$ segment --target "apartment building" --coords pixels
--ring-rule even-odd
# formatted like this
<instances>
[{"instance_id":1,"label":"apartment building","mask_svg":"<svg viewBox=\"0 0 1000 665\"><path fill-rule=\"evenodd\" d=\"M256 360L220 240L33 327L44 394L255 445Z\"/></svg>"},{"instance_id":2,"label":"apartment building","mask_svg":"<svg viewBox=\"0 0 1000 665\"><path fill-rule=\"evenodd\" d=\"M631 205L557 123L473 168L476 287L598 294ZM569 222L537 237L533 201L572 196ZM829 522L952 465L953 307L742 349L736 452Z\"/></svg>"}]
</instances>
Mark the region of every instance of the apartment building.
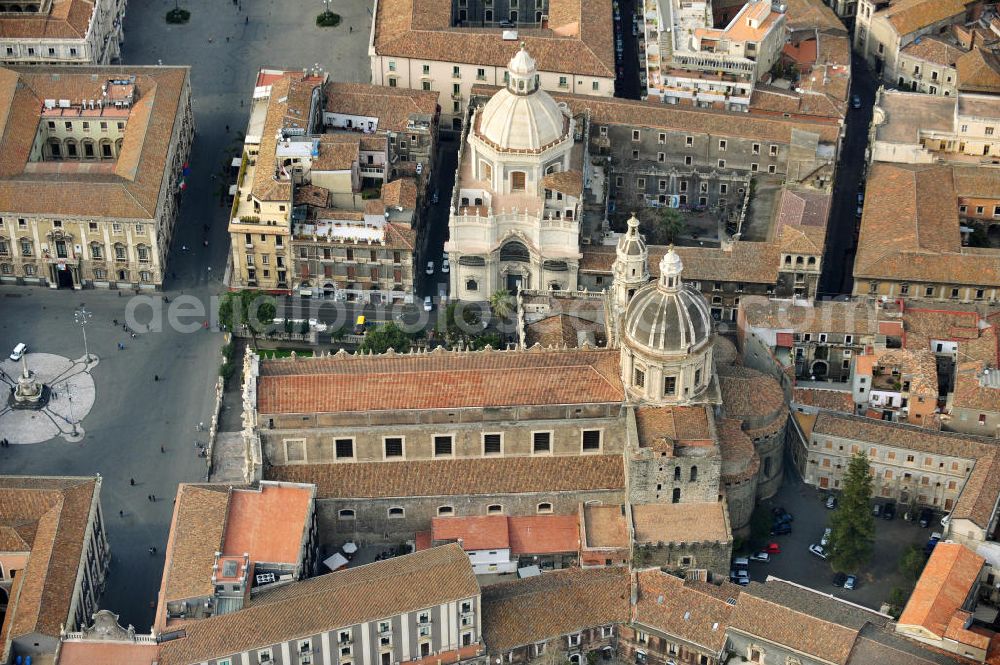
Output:
<instances>
[{"instance_id":1,"label":"apartment building","mask_svg":"<svg viewBox=\"0 0 1000 665\"><path fill-rule=\"evenodd\" d=\"M540 576L491 585L483 589L483 637L491 662L497 659L516 664L548 659L580 665L586 665L590 653L610 659L616 654L621 626L628 622L630 613L629 572L623 568L575 569L547 572Z\"/></svg>"},{"instance_id":2,"label":"apartment building","mask_svg":"<svg viewBox=\"0 0 1000 665\"><path fill-rule=\"evenodd\" d=\"M187 67L61 68L48 66L25 69L0 69L0 85L7 91L2 116L7 120L0 126L6 154L0 173L0 282L67 288L99 287L153 289L162 285L194 130L189 71Z\"/></svg>"},{"instance_id":3,"label":"apartment building","mask_svg":"<svg viewBox=\"0 0 1000 665\"><path fill-rule=\"evenodd\" d=\"M945 424L948 429L965 433L987 436L1000 436L1000 370L983 362L968 362L959 364L955 372L954 390L949 397L945 411L949 416Z\"/></svg>"},{"instance_id":4,"label":"apartment building","mask_svg":"<svg viewBox=\"0 0 1000 665\"><path fill-rule=\"evenodd\" d=\"M934 35L927 35L916 39L900 49L894 84L898 89L934 95L949 96L955 95L958 90L958 76L956 64L965 52L945 38Z\"/></svg>"},{"instance_id":5,"label":"apartment building","mask_svg":"<svg viewBox=\"0 0 1000 665\"><path fill-rule=\"evenodd\" d=\"M795 433L790 451L806 483L824 489L839 489L852 455L860 453L866 455L873 470L873 495L877 498L893 500L902 504L924 506L951 513L952 536L971 542L982 541L996 521L995 508L1000 489L992 475L995 465L995 441L984 437L934 431L927 428L828 411L820 411L816 414L794 413ZM966 524L960 528L955 522Z\"/></svg>"},{"instance_id":6,"label":"apartment building","mask_svg":"<svg viewBox=\"0 0 1000 665\"><path fill-rule=\"evenodd\" d=\"M755 84L777 61L786 38L784 7L766 0L751 0L738 10L732 19L721 26L716 27L710 2L689 2L685 0L646 0L643 8L645 53L640 55L640 66L646 71L646 94L671 105L681 103L702 107L744 112L750 104Z\"/></svg>"},{"instance_id":7,"label":"apartment building","mask_svg":"<svg viewBox=\"0 0 1000 665\"><path fill-rule=\"evenodd\" d=\"M458 545L448 545L290 584L262 594L242 610L186 624L160 645L159 665L231 665L248 662L308 665L334 661L362 665L391 665L395 663L484 663L482 642L483 616L480 589L466 555Z\"/></svg>"},{"instance_id":8,"label":"apartment building","mask_svg":"<svg viewBox=\"0 0 1000 665\"><path fill-rule=\"evenodd\" d=\"M421 210L427 181L433 169L437 136L435 99L432 94L357 84L329 83L320 71L293 71L262 69L258 74L237 182L231 189L233 197L229 228L232 248L230 288L255 288L276 293L292 293L356 302L412 301L417 234L422 224Z\"/></svg>"},{"instance_id":9,"label":"apartment building","mask_svg":"<svg viewBox=\"0 0 1000 665\"><path fill-rule=\"evenodd\" d=\"M17 661L51 662L57 652L62 632L76 630L86 624L97 610L111 558L100 499L102 481L100 477L1 476L0 481L0 519L7 531L0 559L0 596L3 613L0 647L0 660L11 663Z\"/></svg>"},{"instance_id":10,"label":"apartment building","mask_svg":"<svg viewBox=\"0 0 1000 665\"><path fill-rule=\"evenodd\" d=\"M887 421L902 422L934 429L941 428L938 414L939 381L935 355L929 350L910 351L905 349L881 349L871 353L865 353L854 358L852 390L856 414Z\"/></svg>"},{"instance_id":11,"label":"apartment building","mask_svg":"<svg viewBox=\"0 0 1000 665\"><path fill-rule=\"evenodd\" d=\"M0 5L0 65L76 65L83 64L106 65L118 62L124 40L123 22L127 0L4 0Z\"/></svg>"},{"instance_id":12,"label":"apartment building","mask_svg":"<svg viewBox=\"0 0 1000 665\"><path fill-rule=\"evenodd\" d=\"M476 85L504 86L509 78L508 64L523 44L537 59L538 86L542 89L603 97L613 97L616 74L611 1L601 0L584 8L571 0L537 0L529 11L507 3L493 5L491 0L481 3L454 0L429 6L417 5L405 0L379 0L375 6L368 51L371 61L372 84L434 92L441 110L439 120L440 128L459 131L467 114L471 90Z\"/></svg>"},{"instance_id":13,"label":"apartment building","mask_svg":"<svg viewBox=\"0 0 1000 665\"><path fill-rule=\"evenodd\" d=\"M852 375L852 365L857 356L873 348L884 348L892 337L898 345L902 328L898 322L891 323L884 309L875 303L863 301L818 301L811 303L796 301L747 298L741 303L737 328L745 362L752 363L771 356L783 368L793 369L798 380L822 380L848 383Z\"/></svg>"},{"instance_id":14,"label":"apartment building","mask_svg":"<svg viewBox=\"0 0 1000 665\"><path fill-rule=\"evenodd\" d=\"M943 33L953 24L963 24L972 15L978 0L858 0L855 24L854 48L885 82L894 83L902 73L900 55L903 49L923 36Z\"/></svg>"},{"instance_id":15,"label":"apartment building","mask_svg":"<svg viewBox=\"0 0 1000 665\"><path fill-rule=\"evenodd\" d=\"M279 585L310 577L319 571L317 530L313 486L263 481L253 488L237 488L222 484L181 484L178 488L167 546L155 626L161 632L179 623L238 611L260 594Z\"/></svg>"},{"instance_id":16,"label":"apartment building","mask_svg":"<svg viewBox=\"0 0 1000 665\"><path fill-rule=\"evenodd\" d=\"M948 165L876 163L870 166L858 245L853 271L855 296L861 296L968 302L997 300L1000 296L1000 252L993 249L964 246L959 221L958 198L953 167Z\"/></svg>"}]
</instances>

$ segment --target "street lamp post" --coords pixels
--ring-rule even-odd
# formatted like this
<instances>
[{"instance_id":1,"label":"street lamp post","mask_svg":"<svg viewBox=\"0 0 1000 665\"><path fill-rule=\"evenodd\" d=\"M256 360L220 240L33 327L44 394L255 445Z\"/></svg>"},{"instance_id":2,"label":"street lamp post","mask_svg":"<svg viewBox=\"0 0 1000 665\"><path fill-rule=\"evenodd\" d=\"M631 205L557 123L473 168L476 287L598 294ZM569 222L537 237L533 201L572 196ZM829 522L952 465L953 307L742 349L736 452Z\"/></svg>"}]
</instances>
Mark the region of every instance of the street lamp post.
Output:
<instances>
[{"instance_id":1,"label":"street lamp post","mask_svg":"<svg viewBox=\"0 0 1000 665\"><path fill-rule=\"evenodd\" d=\"M73 398L71 385L67 382L66 387L66 394L69 402L70 420L73 429L72 434L73 437L79 436L79 431L77 426L77 422L74 416L73 409Z\"/></svg>"},{"instance_id":2,"label":"street lamp post","mask_svg":"<svg viewBox=\"0 0 1000 665\"><path fill-rule=\"evenodd\" d=\"M85 363L90 361L90 357L85 327L92 319L92 313L82 307L74 312L74 319L76 323L80 325L83 336L83 338L85 349Z\"/></svg>"}]
</instances>

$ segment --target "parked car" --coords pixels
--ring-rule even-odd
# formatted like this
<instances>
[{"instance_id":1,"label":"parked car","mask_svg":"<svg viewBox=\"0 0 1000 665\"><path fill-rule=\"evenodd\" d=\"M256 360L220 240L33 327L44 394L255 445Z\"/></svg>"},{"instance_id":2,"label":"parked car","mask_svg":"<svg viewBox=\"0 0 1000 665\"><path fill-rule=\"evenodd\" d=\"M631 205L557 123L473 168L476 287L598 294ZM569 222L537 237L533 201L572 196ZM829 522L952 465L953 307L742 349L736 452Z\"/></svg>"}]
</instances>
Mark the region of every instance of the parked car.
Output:
<instances>
[{"instance_id":1,"label":"parked car","mask_svg":"<svg viewBox=\"0 0 1000 665\"><path fill-rule=\"evenodd\" d=\"M934 548L940 540L941 534L937 533L934 533L925 545L924 550L925 555L929 556L932 552Z\"/></svg>"},{"instance_id":2,"label":"parked car","mask_svg":"<svg viewBox=\"0 0 1000 665\"><path fill-rule=\"evenodd\" d=\"M832 528L825 528L824 532L820 542L821 546L825 547L829 545L830 539L832 532Z\"/></svg>"},{"instance_id":3,"label":"parked car","mask_svg":"<svg viewBox=\"0 0 1000 665\"><path fill-rule=\"evenodd\" d=\"M749 585L750 581L749 575L747 571L741 571L732 570L730 573L730 582L744 586Z\"/></svg>"},{"instance_id":4,"label":"parked car","mask_svg":"<svg viewBox=\"0 0 1000 665\"><path fill-rule=\"evenodd\" d=\"M365 334L366 330L366 320L364 315L359 315L356 320L356 323L352 332L356 335L361 335Z\"/></svg>"},{"instance_id":5,"label":"parked car","mask_svg":"<svg viewBox=\"0 0 1000 665\"><path fill-rule=\"evenodd\" d=\"M846 574L839 572L834 575L832 582L834 586L839 587L843 587L845 582L847 578Z\"/></svg>"},{"instance_id":6,"label":"parked car","mask_svg":"<svg viewBox=\"0 0 1000 665\"><path fill-rule=\"evenodd\" d=\"M828 509L835 509L837 505L837 501L835 495L829 495L825 503L825 507Z\"/></svg>"},{"instance_id":7,"label":"parked car","mask_svg":"<svg viewBox=\"0 0 1000 665\"><path fill-rule=\"evenodd\" d=\"M432 299L429 295L424 297L423 306L424 311L429 312L432 310Z\"/></svg>"},{"instance_id":8,"label":"parked car","mask_svg":"<svg viewBox=\"0 0 1000 665\"><path fill-rule=\"evenodd\" d=\"M852 574L847 576L843 586L844 590L855 590L857 583L857 576Z\"/></svg>"},{"instance_id":9,"label":"parked car","mask_svg":"<svg viewBox=\"0 0 1000 665\"><path fill-rule=\"evenodd\" d=\"M896 511L896 507L894 503L886 503L883 508L882 515L883 519L888 520L894 519Z\"/></svg>"},{"instance_id":10,"label":"parked car","mask_svg":"<svg viewBox=\"0 0 1000 665\"><path fill-rule=\"evenodd\" d=\"M774 525L770 533L770 535L774 536L779 535L786 535L791 533L792 529L791 524L787 523L783 523Z\"/></svg>"},{"instance_id":11,"label":"parked car","mask_svg":"<svg viewBox=\"0 0 1000 665\"><path fill-rule=\"evenodd\" d=\"M781 549L779 543L773 542L764 546L763 551L773 555L781 553Z\"/></svg>"},{"instance_id":12,"label":"parked car","mask_svg":"<svg viewBox=\"0 0 1000 665\"><path fill-rule=\"evenodd\" d=\"M862 218L863 214L863 205L858 205L856 208L856 218Z\"/></svg>"},{"instance_id":13,"label":"parked car","mask_svg":"<svg viewBox=\"0 0 1000 665\"><path fill-rule=\"evenodd\" d=\"M733 563L732 568L735 570L740 570L747 571L749 568L749 559L745 557L737 557L733 559Z\"/></svg>"},{"instance_id":14,"label":"parked car","mask_svg":"<svg viewBox=\"0 0 1000 665\"><path fill-rule=\"evenodd\" d=\"M826 551L822 546L815 544L811 544L809 547L809 551L813 554L822 559L827 559L828 555Z\"/></svg>"},{"instance_id":15,"label":"parked car","mask_svg":"<svg viewBox=\"0 0 1000 665\"><path fill-rule=\"evenodd\" d=\"M749 557L751 561L769 562L770 556L766 551L760 551L755 553Z\"/></svg>"},{"instance_id":16,"label":"parked car","mask_svg":"<svg viewBox=\"0 0 1000 665\"><path fill-rule=\"evenodd\" d=\"M772 510L776 522L790 522L794 521L794 516L790 513L785 510L784 507L779 507Z\"/></svg>"},{"instance_id":17,"label":"parked car","mask_svg":"<svg viewBox=\"0 0 1000 665\"><path fill-rule=\"evenodd\" d=\"M918 522L921 527L926 528L929 526L933 518L933 511L927 508L923 508L920 513Z\"/></svg>"},{"instance_id":18,"label":"parked car","mask_svg":"<svg viewBox=\"0 0 1000 665\"><path fill-rule=\"evenodd\" d=\"M442 268L441 266L442 273L446 274L450 272L450 263L449 261L446 257L442 262Z\"/></svg>"},{"instance_id":19,"label":"parked car","mask_svg":"<svg viewBox=\"0 0 1000 665\"><path fill-rule=\"evenodd\" d=\"M421 175L423 172L423 163L421 162L417 162L415 170L417 175Z\"/></svg>"},{"instance_id":20,"label":"parked car","mask_svg":"<svg viewBox=\"0 0 1000 665\"><path fill-rule=\"evenodd\" d=\"M432 195L432 204L437 204L439 201L439 194L438 190L435 190Z\"/></svg>"},{"instance_id":21,"label":"parked car","mask_svg":"<svg viewBox=\"0 0 1000 665\"><path fill-rule=\"evenodd\" d=\"M882 508L881 504L876 503L873 505L873 509L872 513L874 517L880 517L881 515Z\"/></svg>"},{"instance_id":22,"label":"parked car","mask_svg":"<svg viewBox=\"0 0 1000 665\"><path fill-rule=\"evenodd\" d=\"M858 205L862 205L864 201L864 193L860 191L857 195L857 201Z\"/></svg>"},{"instance_id":23,"label":"parked car","mask_svg":"<svg viewBox=\"0 0 1000 665\"><path fill-rule=\"evenodd\" d=\"M425 272L428 275L433 275L435 266L433 261L428 261L427 264Z\"/></svg>"},{"instance_id":24,"label":"parked car","mask_svg":"<svg viewBox=\"0 0 1000 665\"><path fill-rule=\"evenodd\" d=\"M21 359L23 355L27 352L27 345L22 342L16 345L13 349L9 356L10 360L17 361Z\"/></svg>"},{"instance_id":25,"label":"parked car","mask_svg":"<svg viewBox=\"0 0 1000 665\"><path fill-rule=\"evenodd\" d=\"M852 108L857 109L861 108L861 100L860 96L856 94L852 96L851 102Z\"/></svg>"}]
</instances>

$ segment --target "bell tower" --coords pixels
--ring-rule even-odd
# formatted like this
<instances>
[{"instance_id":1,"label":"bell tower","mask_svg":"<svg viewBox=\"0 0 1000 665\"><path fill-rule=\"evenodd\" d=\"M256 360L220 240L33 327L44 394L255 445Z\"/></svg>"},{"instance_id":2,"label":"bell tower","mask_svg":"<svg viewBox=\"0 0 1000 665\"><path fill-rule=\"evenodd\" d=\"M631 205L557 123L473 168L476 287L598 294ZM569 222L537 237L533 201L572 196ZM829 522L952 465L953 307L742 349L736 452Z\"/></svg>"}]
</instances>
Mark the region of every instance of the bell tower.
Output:
<instances>
[{"instance_id":1,"label":"bell tower","mask_svg":"<svg viewBox=\"0 0 1000 665\"><path fill-rule=\"evenodd\" d=\"M648 252L646 244L642 236L639 232L639 221L634 214L628 220L628 230L619 238L616 250L616 258L612 266L613 279L612 290L613 303L615 312L618 317L622 317L629 302L636 291L650 281L650 275L648 269Z\"/></svg>"}]
</instances>

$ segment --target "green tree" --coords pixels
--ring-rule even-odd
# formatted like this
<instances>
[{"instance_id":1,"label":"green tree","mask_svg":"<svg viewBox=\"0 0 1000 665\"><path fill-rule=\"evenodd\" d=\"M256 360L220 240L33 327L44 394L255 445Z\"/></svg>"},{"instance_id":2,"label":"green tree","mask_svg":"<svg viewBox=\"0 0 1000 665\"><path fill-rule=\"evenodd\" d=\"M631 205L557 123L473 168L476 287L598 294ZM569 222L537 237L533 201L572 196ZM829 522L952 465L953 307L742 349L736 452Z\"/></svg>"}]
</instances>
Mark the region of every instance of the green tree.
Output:
<instances>
[{"instance_id":1,"label":"green tree","mask_svg":"<svg viewBox=\"0 0 1000 665\"><path fill-rule=\"evenodd\" d=\"M831 566L835 571L853 573L871 557L874 539L874 519L871 509L871 496L872 486L869 463L867 457L859 452L852 457L844 478L842 494L839 505L831 519L832 539Z\"/></svg>"},{"instance_id":2,"label":"green tree","mask_svg":"<svg viewBox=\"0 0 1000 665\"><path fill-rule=\"evenodd\" d=\"M255 350L257 346L257 336L272 327L276 312L276 302L274 298L256 290L242 290L242 291L226 293L220 301L218 311L218 319L221 325L230 330L234 330L236 326L246 326L250 333Z\"/></svg>"},{"instance_id":3,"label":"green tree","mask_svg":"<svg viewBox=\"0 0 1000 665\"><path fill-rule=\"evenodd\" d=\"M660 208L647 208L642 216L642 231L656 244L671 244L686 230L686 224L682 213L676 209L667 207Z\"/></svg>"},{"instance_id":4,"label":"green tree","mask_svg":"<svg viewBox=\"0 0 1000 665\"><path fill-rule=\"evenodd\" d=\"M511 293L504 288L493 293L489 299L489 303L491 310L495 316L501 319L505 319L514 311L515 303L514 299Z\"/></svg>"},{"instance_id":5,"label":"green tree","mask_svg":"<svg viewBox=\"0 0 1000 665\"><path fill-rule=\"evenodd\" d=\"M361 351L379 354L384 353L390 349L400 352L407 352L410 347L410 337L394 323L390 322L367 331L359 348Z\"/></svg>"},{"instance_id":6,"label":"green tree","mask_svg":"<svg viewBox=\"0 0 1000 665\"><path fill-rule=\"evenodd\" d=\"M499 333L494 332L482 335L472 338L470 344L473 350L482 350L488 345L494 350L503 348L503 341Z\"/></svg>"},{"instance_id":7,"label":"green tree","mask_svg":"<svg viewBox=\"0 0 1000 665\"><path fill-rule=\"evenodd\" d=\"M916 583L920 576L926 563L927 558L920 546L912 545L905 550L898 563L898 568L911 585Z\"/></svg>"}]
</instances>

